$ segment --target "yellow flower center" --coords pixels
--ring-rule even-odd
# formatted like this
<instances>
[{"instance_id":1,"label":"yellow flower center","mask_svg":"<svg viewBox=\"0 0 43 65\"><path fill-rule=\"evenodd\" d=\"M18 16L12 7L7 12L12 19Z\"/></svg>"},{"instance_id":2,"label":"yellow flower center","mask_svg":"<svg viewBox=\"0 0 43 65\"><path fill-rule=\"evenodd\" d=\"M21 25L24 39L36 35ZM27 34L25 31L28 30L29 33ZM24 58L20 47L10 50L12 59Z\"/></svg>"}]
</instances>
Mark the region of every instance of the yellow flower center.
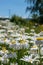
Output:
<instances>
[{"instance_id":1,"label":"yellow flower center","mask_svg":"<svg viewBox=\"0 0 43 65\"><path fill-rule=\"evenodd\" d=\"M21 44L25 44L26 40L21 40L19 41Z\"/></svg>"},{"instance_id":2,"label":"yellow flower center","mask_svg":"<svg viewBox=\"0 0 43 65\"><path fill-rule=\"evenodd\" d=\"M14 40L13 39L11 43L13 44L16 44L16 41Z\"/></svg>"},{"instance_id":3,"label":"yellow flower center","mask_svg":"<svg viewBox=\"0 0 43 65\"><path fill-rule=\"evenodd\" d=\"M36 44L35 46L31 47L33 48L37 48Z\"/></svg>"},{"instance_id":4,"label":"yellow flower center","mask_svg":"<svg viewBox=\"0 0 43 65\"><path fill-rule=\"evenodd\" d=\"M6 51L6 47L2 47L2 51L5 52Z\"/></svg>"},{"instance_id":5,"label":"yellow flower center","mask_svg":"<svg viewBox=\"0 0 43 65\"><path fill-rule=\"evenodd\" d=\"M29 62L32 62L32 59L30 59Z\"/></svg>"},{"instance_id":6,"label":"yellow flower center","mask_svg":"<svg viewBox=\"0 0 43 65\"><path fill-rule=\"evenodd\" d=\"M4 41L6 41L6 38L4 38Z\"/></svg>"},{"instance_id":7,"label":"yellow flower center","mask_svg":"<svg viewBox=\"0 0 43 65\"><path fill-rule=\"evenodd\" d=\"M38 37L38 38L35 39L37 40L43 40L43 38L42 37Z\"/></svg>"}]
</instances>

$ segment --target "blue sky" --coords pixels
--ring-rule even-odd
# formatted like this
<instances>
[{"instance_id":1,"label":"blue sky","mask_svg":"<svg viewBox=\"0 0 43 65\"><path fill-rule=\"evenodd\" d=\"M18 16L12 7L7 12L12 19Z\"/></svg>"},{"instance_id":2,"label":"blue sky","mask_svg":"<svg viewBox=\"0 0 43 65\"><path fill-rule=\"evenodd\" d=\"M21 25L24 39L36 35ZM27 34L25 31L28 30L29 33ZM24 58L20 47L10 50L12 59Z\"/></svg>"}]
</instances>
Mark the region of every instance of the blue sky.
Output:
<instances>
[{"instance_id":1,"label":"blue sky","mask_svg":"<svg viewBox=\"0 0 43 65\"><path fill-rule=\"evenodd\" d=\"M19 15L17 16L27 17L28 15L29 14L25 12L27 4L25 3L27 2L23 2L26 0L0 0L0 16L9 16L9 9L10 11L10 16L12 16L14 14Z\"/></svg>"}]
</instances>

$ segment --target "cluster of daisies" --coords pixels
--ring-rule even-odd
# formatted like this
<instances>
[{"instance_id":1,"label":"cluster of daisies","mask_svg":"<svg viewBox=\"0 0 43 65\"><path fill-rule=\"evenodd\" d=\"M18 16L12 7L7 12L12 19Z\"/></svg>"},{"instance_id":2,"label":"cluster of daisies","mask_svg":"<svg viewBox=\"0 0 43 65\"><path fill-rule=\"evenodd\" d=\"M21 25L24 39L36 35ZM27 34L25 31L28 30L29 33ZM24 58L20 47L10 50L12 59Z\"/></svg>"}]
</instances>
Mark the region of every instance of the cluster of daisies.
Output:
<instances>
[{"instance_id":1,"label":"cluster of daisies","mask_svg":"<svg viewBox=\"0 0 43 65\"><path fill-rule=\"evenodd\" d=\"M20 28L18 25L15 25L14 23L12 23L10 21L6 20L6 21L2 21L0 22L0 65L19 65L18 63L20 61L21 64L21 61L22 61L22 63L23 63L23 61L29 63L29 62L33 64L34 62L37 62L40 63L39 57L40 58L40 55L41 55L41 59L43 59L43 31L38 34L35 33L35 30L33 29L30 30L30 33L27 33L25 32L25 28ZM22 53L24 53L24 56L23 57L21 56L22 58L20 58L18 57L17 53L19 53L20 56ZM23 51L23 50L27 50L25 52L21 52L21 54L19 52L22 50ZM40 55L39 55L39 50L40 50ZM41 47L39 48L39 46ZM18 61L18 60L20 60ZM42 62L43 63L43 62ZM23 65L23 64L22 65Z\"/></svg>"},{"instance_id":2,"label":"cluster of daisies","mask_svg":"<svg viewBox=\"0 0 43 65\"><path fill-rule=\"evenodd\" d=\"M17 54L16 53L17 51L21 49L28 49L29 48L29 44L28 45L29 41L28 41L28 34L27 33L25 33L25 29L24 28L20 28L18 25L16 25L14 23L9 22L8 20L7 21L1 21L1 23L0 23L0 64L4 64L5 65L5 64L9 64L9 65L12 64L13 65L13 64L16 65L17 63L14 63L14 61L12 60L17 59ZM13 63L12 63L13 62Z\"/></svg>"},{"instance_id":3,"label":"cluster of daisies","mask_svg":"<svg viewBox=\"0 0 43 65\"><path fill-rule=\"evenodd\" d=\"M20 59L23 63L25 65L27 64L28 65L30 63L34 65L39 65L39 64L43 65L43 31L42 31L38 34L37 35L34 31L34 35L32 32L30 33L35 36L30 36L32 37L29 39L33 40L29 42L31 42L30 45L32 42L33 46L32 44L29 51L28 50L28 55L24 55L24 57ZM24 61L25 62L23 62L23 61ZM25 63L26 61L26 64Z\"/></svg>"}]
</instances>

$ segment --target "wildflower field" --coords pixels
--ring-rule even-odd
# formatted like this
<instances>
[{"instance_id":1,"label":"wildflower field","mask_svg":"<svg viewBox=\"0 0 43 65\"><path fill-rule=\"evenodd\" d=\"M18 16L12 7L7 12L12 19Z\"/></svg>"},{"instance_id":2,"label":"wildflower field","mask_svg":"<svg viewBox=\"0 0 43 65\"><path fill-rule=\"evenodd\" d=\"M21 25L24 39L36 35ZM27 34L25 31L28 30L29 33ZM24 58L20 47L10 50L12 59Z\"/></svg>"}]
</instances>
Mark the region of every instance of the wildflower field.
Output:
<instances>
[{"instance_id":1,"label":"wildflower field","mask_svg":"<svg viewBox=\"0 0 43 65\"><path fill-rule=\"evenodd\" d=\"M39 26L32 25L32 27L29 23L29 26L25 27L27 26L21 26L21 27L18 25L9 21L10 20L6 20L4 21L0 21L0 65L43 65L43 25L37 25Z\"/></svg>"}]
</instances>

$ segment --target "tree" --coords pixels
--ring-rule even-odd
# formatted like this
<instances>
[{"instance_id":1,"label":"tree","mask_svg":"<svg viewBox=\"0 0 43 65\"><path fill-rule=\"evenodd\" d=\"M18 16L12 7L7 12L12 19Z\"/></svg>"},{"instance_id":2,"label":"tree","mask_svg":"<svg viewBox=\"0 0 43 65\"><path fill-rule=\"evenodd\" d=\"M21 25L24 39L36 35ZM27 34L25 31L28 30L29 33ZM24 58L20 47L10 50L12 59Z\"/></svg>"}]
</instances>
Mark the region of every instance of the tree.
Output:
<instances>
[{"instance_id":1,"label":"tree","mask_svg":"<svg viewBox=\"0 0 43 65\"><path fill-rule=\"evenodd\" d=\"M27 6L26 11L29 11L29 9L31 13L38 14L40 19L39 22L43 23L42 21L43 19L43 0L26 0L28 4L31 4Z\"/></svg>"}]
</instances>

